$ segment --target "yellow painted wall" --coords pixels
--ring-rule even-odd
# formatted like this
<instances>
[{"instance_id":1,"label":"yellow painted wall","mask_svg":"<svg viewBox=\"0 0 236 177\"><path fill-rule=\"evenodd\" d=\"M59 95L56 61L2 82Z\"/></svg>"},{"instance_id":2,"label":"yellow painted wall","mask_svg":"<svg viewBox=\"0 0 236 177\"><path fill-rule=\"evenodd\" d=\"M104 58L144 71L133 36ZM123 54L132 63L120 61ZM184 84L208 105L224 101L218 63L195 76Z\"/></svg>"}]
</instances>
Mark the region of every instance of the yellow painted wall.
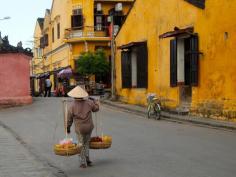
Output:
<instances>
[{"instance_id":1,"label":"yellow painted wall","mask_svg":"<svg viewBox=\"0 0 236 177\"><path fill-rule=\"evenodd\" d=\"M40 38L42 34L41 28L40 27L38 21L36 21L36 23L34 33L34 43L33 54L34 56L32 60L33 66L32 65L33 70L33 74L35 75L42 72L42 68L40 67L40 63L42 63L43 62L42 57L38 56L38 52L37 49L40 48Z\"/></svg>"},{"instance_id":2,"label":"yellow painted wall","mask_svg":"<svg viewBox=\"0 0 236 177\"><path fill-rule=\"evenodd\" d=\"M44 19L43 35L46 34L48 34L48 46L43 49L43 53L45 54L51 51L52 47L52 42L51 44L52 36L51 26L50 24L51 18L50 13L46 13L48 12L46 11Z\"/></svg>"},{"instance_id":3,"label":"yellow painted wall","mask_svg":"<svg viewBox=\"0 0 236 177\"><path fill-rule=\"evenodd\" d=\"M149 76L148 77L148 89L121 89L121 61L120 50L117 50L116 61L116 87L118 95L126 102L136 104L146 104L145 98L147 93L154 92L163 97L171 100L169 106L177 106L179 103L179 87L170 88L170 49L169 44L171 38L163 39L159 39L159 35L169 31L173 31L175 26L182 28L193 26L195 31L199 36L199 49L204 55L200 57L199 78L199 86L193 88L192 99L192 108L198 110L203 105L208 105L215 104L224 110L231 110L232 114L235 114L236 106L236 70L235 72L236 63L234 59L236 56L235 46L236 30L236 24L234 18L236 14L236 0L227 1L215 0L207 0L205 10L200 9L182 0L150 0L146 4L144 0L136 0L134 6L120 32L116 39L117 47L132 42L145 41L147 39L149 60L148 67Z\"/></svg>"},{"instance_id":4,"label":"yellow painted wall","mask_svg":"<svg viewBox=\"0 0 236 177\"><path fill-rule=\"evenodd\" d=\"M38 75L39 74L57 69L57 68L71 66L74 70L74 59L78 58L81 52L83 52L87 50L91 51L95 51L95 46L108 46L109 39L108 37L103 39L99 38L93 38L95 39L87 38L89 39L76 38L73 42L69 42L65 41L65 34L67 31L66 29L71 29L71 22L72 8L80 6L83 10L84 22L84 26L83 31L94 31L94 4L95 4L94 0L68 0L64 1L58 0L53 0L51 8L49 13L45 13L44 29L42 33L45 34L47 33L49 36L49 40L48 38L49 45L43 49L43 53L44 57L43 62L43 70L37 70ZM108 9L114 7L117 2L125 2L124 7L124 12L127 13L131 5L132 1L130 0L123 0L119 1L111 0L111 2L105 1L101 1L104 10L108 13ZM60 39L57 38L57 24L60 23ZM52 42L52 28L54 28L54 42ZM108 57L110 55L110 51L105 50ZM55 80L53 75L50 76L51 81ZM87 44L87 49L85 46L85 41ZM53 85L54 90L54 84L52 81Z\"/></svg>"},{"instance_id":5,"label":"yellow painted wall","mask_svg":"<svg viewBox=\"0 0 236 177\"><path fill-rule=\"evenodd\" d=\"M40 48L40 38L42 35L42 31L38 22L37 20L36 23L34 33L34 43L33 56L34 54L32 61L31 59L31 64L32 74L35 75L42 73L43 73L43 61L42 57L38 56L38 52L37 49ZM34 79L34 88L37 93L39 90L39 83L37 79Z\"/></svg>"}]
</instances>

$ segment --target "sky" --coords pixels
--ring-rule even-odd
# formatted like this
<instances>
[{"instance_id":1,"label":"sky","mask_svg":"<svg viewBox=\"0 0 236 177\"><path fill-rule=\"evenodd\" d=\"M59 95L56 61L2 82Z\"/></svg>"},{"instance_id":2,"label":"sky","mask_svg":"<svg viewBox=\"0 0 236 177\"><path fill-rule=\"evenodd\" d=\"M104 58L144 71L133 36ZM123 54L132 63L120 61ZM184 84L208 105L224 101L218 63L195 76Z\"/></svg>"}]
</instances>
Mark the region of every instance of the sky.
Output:
<instances>
[{"instance_id":1,"label":"sky","mask_svg":"<svg viewBox=\"0 0 236 177\"><path fill-rule=\"evenodd\" d=\"M9 40L11 45L12 45L16 46L19 41L22 41L23 45L24 48L28 47L32 48L33 35L36 22L37 18L40 17L44 17L46 9L50 9L51 7L52 0L0 0L0 19L2 19L7 16L12 17L8 20L0 20L0 29L2 37L6 35L8 35Z\"/></svg>"}]
</instances>

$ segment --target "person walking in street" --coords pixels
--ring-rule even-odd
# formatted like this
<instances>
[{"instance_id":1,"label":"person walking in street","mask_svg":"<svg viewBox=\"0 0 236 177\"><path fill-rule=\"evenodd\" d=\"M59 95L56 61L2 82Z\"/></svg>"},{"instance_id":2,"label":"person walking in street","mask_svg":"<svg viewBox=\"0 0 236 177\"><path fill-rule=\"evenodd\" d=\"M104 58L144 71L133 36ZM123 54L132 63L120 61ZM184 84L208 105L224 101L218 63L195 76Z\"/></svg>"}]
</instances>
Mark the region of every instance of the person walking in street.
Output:
<instances>
[{"instance_id":1,"label":"person walking in street","mask_svg":"<svg viewBox=\"0 0 236 177\"><path fill-rule=\"evenodd\" d=\"M92 162L90 161L89 154L89 144L92 132L94 126L92 118L92 112L96 112L99 111L99 105L98 101L94 100L88 98L88 93L83 89L79 86L77 86L68 93L68 97L69 96L75 99L74 100L73 102L70 106L68 110L67 131L67 133L70 133L70 129L73 123L74 123L75 127L75 131L78 137L78 141L82 144L80 155L80 166L81 168L85 168L92 165Z\"/></svg>"},{"instance_id":2,"label":"person walking in street","mask_svg":"<svg viewBox=\"0 0 236 177\"><path fill-rule=\"evenodd\" d=\"M44 97L48 97L46 96L50 97L51 95L51 89L52 85L51 81L49 77L47 77L47 79L45 81L45 93Z\"/></svg>"}]
</instances>

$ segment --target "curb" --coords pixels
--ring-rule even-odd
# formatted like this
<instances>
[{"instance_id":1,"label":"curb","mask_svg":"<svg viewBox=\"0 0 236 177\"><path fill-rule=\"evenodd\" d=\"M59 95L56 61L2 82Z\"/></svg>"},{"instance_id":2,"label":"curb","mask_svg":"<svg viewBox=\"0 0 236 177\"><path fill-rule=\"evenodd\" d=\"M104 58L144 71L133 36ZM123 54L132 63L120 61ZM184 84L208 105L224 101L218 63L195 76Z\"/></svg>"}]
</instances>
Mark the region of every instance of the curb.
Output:
<instances>
[{"instance_id":1,"label":"curb","mask_svg":"<svg viewBox=\"0 0 236 177\"><path fill-rule=\"evenodd\" d=\"M164 120L175 122L185 122L194 124L198 125L207 126L215 128L219 128L224 129L236 131L236 124L234 125L230 125L230 123L218 122L217 123L216 119L214 123L212 119L204 121L198 119L200 118L191 116L191 118L189 118L189 116L180 115L176 114L172 114L167 112L162 112L161 115ZM123 111L136 114L139 115L146 116L146 112L129 108L127 107L118 105L109 101L102 100L101 102L102 104L110 106L115 107Z\"/></svg>"}]
</instances>

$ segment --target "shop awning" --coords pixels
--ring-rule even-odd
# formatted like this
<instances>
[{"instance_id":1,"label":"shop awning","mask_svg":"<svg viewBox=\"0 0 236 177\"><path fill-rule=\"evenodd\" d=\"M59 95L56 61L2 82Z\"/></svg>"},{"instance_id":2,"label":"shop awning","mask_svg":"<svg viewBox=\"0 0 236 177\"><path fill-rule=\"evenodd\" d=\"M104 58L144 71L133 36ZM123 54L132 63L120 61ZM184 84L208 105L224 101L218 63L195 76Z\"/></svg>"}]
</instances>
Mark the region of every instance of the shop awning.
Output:
<instances>
[{"instance_id":1,"label":"shop awning","mask_svg":"<svg viewBox=\"0 0 236 177\"><path fill-rule=\"evenodd\" d=\"M141 41L143 42L132 42L118 47L118 49L124 50L122 49L127 49L137 46L141 45L146 44L146 41Z\"/></svg>"},{"instance_id":2,"label":"shop awning","mask_svg":"<svg viewBox=\"0 0 236 177\"><path fill-rule=\"evenodd\" d=\"M53 70L53 73L57 73L67 68L69 68L69 66L65 67L61 67Z\"/></svg>"},{"instance_id":3,"label":"shop awning","mask_svg":"<svg viewBox=\"0 0 236 177\"><path fill-rule=\"evenodd\" d=\"M37 78L37 75L31 75L30 78Z\"/></svg>"},{"instance_id":4,"label":"shop awning","mask_svg":"<svg viewBox=\"0 0 236 177\"><path fill-rule=\"evenodd\" d=\"M43 78L45 78L51 75L50 74L49 72L45 72L47 73L43 73L38 75L37 76L38 79Z\"/></svg>"},{"instance_id":5,"label":"shop awning","mask_svg":"<svg viewBox=\"0 0 236 177\"><path fill-rule=\"evenodd\" d=\"M59 78L68 78L72 76L72 72L73 73L71 68L67 68L62 70L57 74L58 79Z\"/></svg>"},{"instance_id":6,"label":"shop awning","mask_svg":"<svg viewBox=\"0 0 236 177\"><path fill-rule=\"evenodd\" d=\"M163 38L173 37L177 37L183 35L189 34L192 35L194 31L194 28L193 27L183 28L185 29L180 29L176 27L175 26L174 31L170 31L163 34L158 37L162 39Z\"/></svg>"}]
</instances>

